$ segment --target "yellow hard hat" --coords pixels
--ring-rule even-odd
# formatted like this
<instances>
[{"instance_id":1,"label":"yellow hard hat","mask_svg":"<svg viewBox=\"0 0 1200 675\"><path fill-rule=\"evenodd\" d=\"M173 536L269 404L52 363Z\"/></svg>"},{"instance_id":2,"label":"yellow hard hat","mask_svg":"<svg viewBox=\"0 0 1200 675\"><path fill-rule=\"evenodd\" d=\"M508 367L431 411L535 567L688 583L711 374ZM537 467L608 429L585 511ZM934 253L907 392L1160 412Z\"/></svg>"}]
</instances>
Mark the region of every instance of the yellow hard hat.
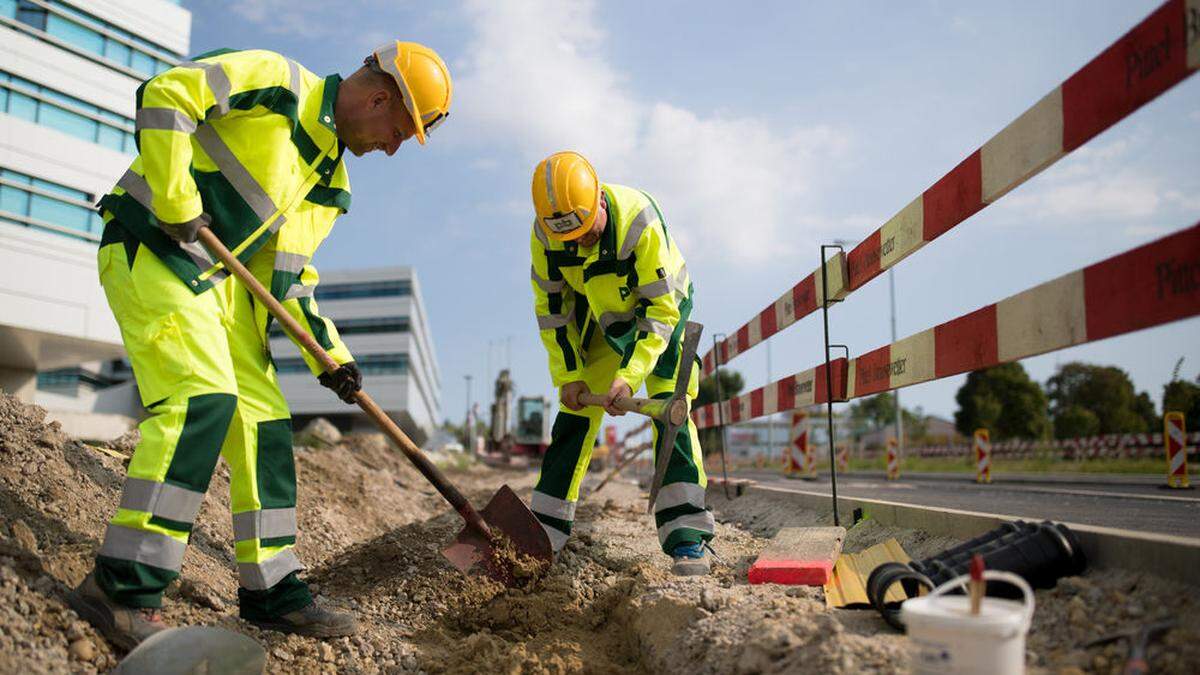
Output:
<instances>
[{"instance_id":1,"label":"yellow hard hat","mask_svg":"<svg viewBox=\"0 0 1200 675\"><path fill-rule=\"evenodd\" d=\"M423 146L426 142L426 135L430 132L448 116L452 97L453 86L447 66L434 50L418 43L393 41L374 50L373 54L382 70L391 76L398 86L405 106L413 119L417 140Z\"/></svg>"},{"instance_id":2,"label":"yellow hard hat","mask_svg":"<svg viewBox=\"0 0 1200 675\"><path fill-rule=\"evenodd\" d=\"M592 226L596 218L600 193L600 185L595 170L581 154L571 151L553 153L535 167L532 182L532 195L538 222L549 238L560 241L570 241L583 236Z\"/></svg>"}]
</instances>

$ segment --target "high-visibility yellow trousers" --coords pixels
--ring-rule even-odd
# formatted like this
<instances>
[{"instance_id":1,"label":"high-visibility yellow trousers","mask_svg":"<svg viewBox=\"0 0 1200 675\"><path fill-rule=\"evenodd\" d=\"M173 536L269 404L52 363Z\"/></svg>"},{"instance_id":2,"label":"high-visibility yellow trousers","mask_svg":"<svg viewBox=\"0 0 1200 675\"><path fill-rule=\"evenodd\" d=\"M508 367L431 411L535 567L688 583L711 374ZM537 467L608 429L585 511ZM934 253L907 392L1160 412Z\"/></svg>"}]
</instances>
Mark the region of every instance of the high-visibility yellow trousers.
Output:
<instances>
[{"instance_id":1,"label":"high-visibility yellow trousers","mask_svg":"<svg viewBox=\"0 0 1200 675\"><path fill-rule=\"evenodd\" d=\"M600 407L586 407L577 412L561 407L555 419L550 444L543 460L540 475L531 499L531 509L542 524L556 553L566 544L572 529L579 492L605 412ZM663 551L669 554L680 544L710 541L714 535L713 513L705 508L706 475L696 427L689 417L686 429L680 429L676 437L655 509L657 533ZM622 358L597 334L585 348L582 378L592 392L607 393ZM651 373L645 381L646 394L653 398L669 398L674 391L676 378L662 378ZM699 366L693 361L687 395L690 401L698 394ZM665 428L656 420L653 424L654 457L663 451L660 445Z\"/></svg>"},{"instance_id":2,"label":"high-visibility yellow trousers","mask_svg":"<svg viewBox=\"0 0 1200 675\"><path fill-rule=\"evenodd\" d=\"M190 533L219 456L224 457L231 471L231 500L242 613L245 618L267 618L299 609L312 601L306 585L295 576L303 568L293 550L296 537L296 485L289 410L279 387L264 335L254 320L254 302L248 290L232 276L201 294L195 294L148 249L112 221L107 224L98 254L100 280L123 337L142 400L150 415L140 426L141 438L131 459L119 507L109 524L96 563L96 581L115 602L131 607L159 607L164 588L179 575Z\"/></svg>"}]
</instances>

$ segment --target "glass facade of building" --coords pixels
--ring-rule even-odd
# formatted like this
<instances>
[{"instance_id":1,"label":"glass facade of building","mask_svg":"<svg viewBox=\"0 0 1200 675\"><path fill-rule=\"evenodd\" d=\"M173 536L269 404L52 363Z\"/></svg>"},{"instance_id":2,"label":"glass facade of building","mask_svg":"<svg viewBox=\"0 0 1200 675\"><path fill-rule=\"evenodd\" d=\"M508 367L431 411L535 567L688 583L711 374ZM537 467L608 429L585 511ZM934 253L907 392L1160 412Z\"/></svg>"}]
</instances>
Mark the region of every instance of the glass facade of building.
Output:
<instances>
[{"instance_id":1,"label":"glass facade of building","mask_svg":"<svg viewBox=\"0 0 1200 675\"><path fill-rule=\"evenodd\" d=\"M89 239L98 240L102 229L102 218L93 206L94 196L56 183L33 177L0 167L0 219L28 226L32 226Z\"/></svg>"},{"instance_id":2,"label":"glass facade of building","mask_svg":"<svg viewBox=\"0 0 1200 675\"><path fill-rule=\"evenodd\" d=\"M55 129L80 139L129 155L136 154L134 135L134 120L0 70L0 112L37 124Z\"/></svg>"},{"instance_id":3,"label":"glass facade of building","mask_svg":"<svg viewBox=\"0 0 1200 675\"><path fill-rule=\"evenodd\" d=\"M355 362L361 372L366 375L395 375L408 373L409 358L407 353L381 353L365 355L359 358ZM310 372L307 364L299 357L275 359L277 373L281 374L306 373Z\"/></svg>"},{"instance_id":4,"label":"glass facade of building","mask_svg":"<svg viewBox=\"0 0 1200 675\"><path fill-rule=\"evenodd\" d=\"M399 297L410 296L412 292L411 281L406 279L397 279L393 280L349 283L318 284L315 294L316 300L324 300L385 297Z\"/></svg>"},{"instance_id":5,"label":"glass facade of building","mask_svg":"<svg viewBox=\"0 0 1200 675\"><path fill-rule=\"evenodd\" d=\"M93 60L133 76L148 77L166 70L179 61L182 56L131 33L60 0L0 0L0 22L72 50Z\"/></svg>"}]
</instances>

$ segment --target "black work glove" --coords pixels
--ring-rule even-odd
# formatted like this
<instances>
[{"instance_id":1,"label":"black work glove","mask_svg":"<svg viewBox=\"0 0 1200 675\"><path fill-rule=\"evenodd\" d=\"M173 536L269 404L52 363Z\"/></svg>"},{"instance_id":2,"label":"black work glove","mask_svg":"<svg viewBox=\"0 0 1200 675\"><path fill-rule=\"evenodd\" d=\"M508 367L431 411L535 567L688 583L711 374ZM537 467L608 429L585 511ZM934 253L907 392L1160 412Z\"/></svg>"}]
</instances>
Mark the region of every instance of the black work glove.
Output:
<instances>
[{"instance_id":1,"label":"black work glove","mask_svg":"<svg viewBox=\"0 0 1200 675\"><path fill-rule=\"evenodd\" d=\"M198 233L201 228L208 227L211 223L211 218L207 213L203 213L199 216L189 221L181 223L170 223L159 221L160 228L174 240L181 243L190 243L195 242L198 238Z\"/></svg>"},{"instance_id":2,"label":"black work glove","mask_svg":"<svg viewBox=\"0 0 1200 675\"><path fill-rule=\"evenodd\" d=\"M319 383L334 392L340 399L349 404L356 403L355 393L362 388L362 375L354 362L348 362L340 366L335 372L324 372L318 376Z\"/></svg>"}]
</instances>

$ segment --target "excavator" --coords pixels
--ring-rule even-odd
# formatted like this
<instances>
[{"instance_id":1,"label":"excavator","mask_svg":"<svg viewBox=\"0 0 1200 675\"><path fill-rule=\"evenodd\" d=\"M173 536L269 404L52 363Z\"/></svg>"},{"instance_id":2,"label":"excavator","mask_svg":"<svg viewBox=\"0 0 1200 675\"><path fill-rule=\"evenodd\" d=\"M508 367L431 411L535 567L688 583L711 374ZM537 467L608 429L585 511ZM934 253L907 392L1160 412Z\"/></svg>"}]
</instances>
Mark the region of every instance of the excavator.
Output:
<instances>
[{"instance_id":1,"label":"excavator","mask_svg":"<svg viewBox=\"0 0 1200 675\"><path fill-rule=\"evenodd\" d=\"M508 369L500 370L494 386L494 400L490 407L491 419L484 457L486 463L499 465L526 464L540 461L550 443L550 402L543 396L524 396L516 398L515 423L512 417L513 382Z\"/></svg>"}]
</instances>

